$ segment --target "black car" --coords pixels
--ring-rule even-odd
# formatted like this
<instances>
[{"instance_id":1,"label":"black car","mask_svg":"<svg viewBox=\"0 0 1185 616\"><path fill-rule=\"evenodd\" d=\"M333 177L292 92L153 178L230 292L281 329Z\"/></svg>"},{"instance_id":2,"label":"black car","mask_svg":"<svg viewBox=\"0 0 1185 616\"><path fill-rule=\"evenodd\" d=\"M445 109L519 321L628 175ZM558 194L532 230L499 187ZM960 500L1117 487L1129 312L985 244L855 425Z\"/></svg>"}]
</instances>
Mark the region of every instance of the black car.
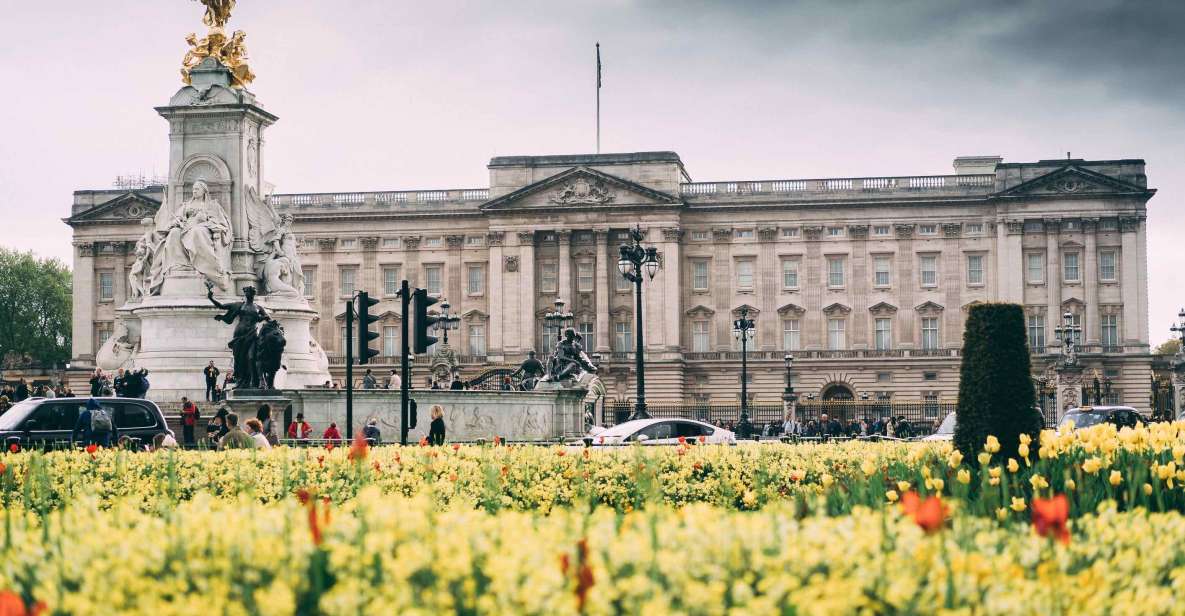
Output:
<instances>
[{"instance_id":1,"label":"black car","mask_svg":"<svg viewBox=\"0 0 1185 616\"><path fill-rule=\"evenodd\" d=\"M62 444L68 444L81 411L85 409L89 398L30 398L14 405L0 416L0 440L6 449L16 442L24 448L36 447L47 448ZM112 415L119 437L127 436L148 445L156 435L162 433L172 434L159 407L151 401L142 399L107 397L93 398Z\"/></svg>"},{"instance_id":2,"label":"black car","mask_svg":"<svg viewBox=\"0 0 1185 616\"><path fill-rule=\"evenodd\" d=\"M1059 424L1059 429L1066 427L1068 423L1072 421L1075 429L1084 428L1103 423L1113 424L1116 428L1131 427L1147 423L1146 419L1134 408L1125 406L1086 406L1069 409Z\"/></svg>"}]
</instances>

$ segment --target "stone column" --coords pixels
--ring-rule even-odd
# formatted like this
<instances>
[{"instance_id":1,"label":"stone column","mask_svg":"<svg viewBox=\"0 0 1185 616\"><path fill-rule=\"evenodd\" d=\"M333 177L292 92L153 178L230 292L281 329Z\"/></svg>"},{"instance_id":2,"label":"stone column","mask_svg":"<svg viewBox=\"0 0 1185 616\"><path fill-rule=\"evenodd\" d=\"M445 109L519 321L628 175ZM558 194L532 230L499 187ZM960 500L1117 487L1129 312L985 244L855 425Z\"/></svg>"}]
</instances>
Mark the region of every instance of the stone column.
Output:
<instances>
[{"instance_id":1,"label":"stone column","mask_svg":"<svg viewBox=\"0 0 1185 616\"><path fill-rule=\"evenodd\" d=\"M404 276L409 282L409 286L413 288L419 288L424 282L420 277L420 256L418 252L421 241L421 236L416 235L412 236L403 236L401 239L401 246L404 252L403 266L404 270Z\"/></svg>"},{"instance_id":2,"label":"stone column","mask_svg":"<svg viewBox=\"0 0 1185 616\"><path fill-rule=\"evenodd\" d=\"M568 304L565 310L572 310L575 306L573 290L571 250L572 230L556 230L558 246L558 272L557 297L564 299Z\"/></svg>"},{"instance_id":3,"label":"stone column","mask_svg":"<svg viewBox=\"0 0 1185 616\"><path fill-rule=\"evenodd\" d=\"M1000 301L1024 304L1024 282L1026 266L1023 250L1022 240L1023 236L1023 221L1002 221L997 224L996 263L997 276L999 281L998 290Z\"/></svg>"},{"instance_id":4,"label":"stone column","mask_svg":"<svg viewBox=\"0 0 1185 616\"><path fill-rule=\"evenodd\" d=\"M667 344L666 327L666 318L663 299L663 272L661 268L654 278L650 279L643 268L641 274L643 278L643 322L635 327L644 327L644 347L647 352L651 350L660 350ZM651 228L647 227L642 229L643 238L641 243L645 246L654 245L660 252L664 252L664 245L656 240ZM665 252L662 258L665 261Z\"/></svg>"},{"instance_id":5,"label":"stone column","mask_svg":"<svg viewBox=\"0 0 1185 616\"><path fill-rule=\"evenodd\" d=\"M897 345L904 349L912 349L921 345L915 343L918 326L914 309L917 304L915 300L919 282L915 276L916 262L913 246L914 225L910 223L894 224L897 241L897 250L894 257L897 274L892 286L897 289L900 303L894 325L899 331L895 333Z\"/></svg>"},{"instance_id":6,"label":"stone column","mask_svg":"<svg viewBox=\"0 0 1185 616\"><path fill-rule=\"evenodd\" d=\"M1081 261L1083 268L1081 273L1084 292L1085 314L1083 325L1083 341L1087 344L1099 344L1101 336L1101 324L1099 316L1098 278L1096 233L1097 223L1095 219L1083 219L1082 224L1082 229L1084 240L1084 247Z\"/></svg>"},{"instance_id":7,"label":"stone column","mask_svg":"<svg viewBox=\"0 0 1185 616\"><path fill-rule=\"evenodd\" d=\"M127 301L128 297L127 264L126 260L128 251L126 243L121 241L111 242L113 249L113 305L117 308L121 306Z\"/></svg>"},{"instance_id":8,"label":"stone column","mask_svg":"<svg viewBox=\"0 0 1185 616\"><path fill-rule=\"evenodd\" d=\"M664 306L665 346L668 350L678 351L681 343L681 332L683 320L681 265L681 239L684 231L677 227L662 228L663 245L660 250L663 255L662 264L663 268L659 275L662 276L662 297Z\"/></svg>"},{"instance_id":9,"label":"stone column","mask_svg":"<svg viewBox=\"0 0 1185 616\"><path fill-rule=\"evenodd\" d=\"M377 261L377 248L379 241L379 237L362 237L358 239L362 249L363 259L357 282L359 290L364 290L370 293L372 297L381 298L383 294L381 286L382 282L379 275Z\"/></svg>"},{"instance_id":10,"label":"stone column","mask_svg":"<svg viewBox=\"0 0 1185 616\"><path fill-rule=\"evenodd\" d=\"M447 235L445 239L448 250L448 254L445 267L447 271L444 291L451 304L451 313L459 316L462 312L463 304L465 297L465 274L462 270L462 249L464 242L464 235ZM455 349L463 348L459 340L459 329L456 333L457 338L452 345Z\"/></svg>"},{"instance_id":11,"label":"stone column","mask_svg":"<svg viewBox=\"0 0 1185 616\"><path fill-rule=\"evenodd\" d=\"M964 315L961 308L965 283L965 256L961 249L962 224L958 223L948 223L942 225L944 239L942 249L940 277L941 282L940 293L945 298L943 302L948 310L942 319L941 348L961 348Z\"/></svg>"},{"instance_id":12,"label":"stone column","mask_svg":"<svg viewBox=\"0 0 1185 616\"><path fill-rule=\"evenodd\" d=\"M731 302L734 296L732 273L732 258L730 246L733 232L732 228L714 228L712 232L714 245L710 284L712 288L713 308L716 312L712 325L713 331L714 351L728 351L731 347L732 336L731 319Z\"/></svg>"},{"instance_id":13,"label":"stone column","mask_svg":"<svg viewBox=\"0 0 1185 616\"><path fill-rule=\"evenodd\" d=\"M338 305L339 275L333 254L337 242L336 238L319 238L317 241L320 259L318 270L320 289L313 292L319 295L319 305L322 317L320 321L319 330L317 338L326 353L338 353L341 342L341 335L338 329L335 309Z\"/></svg>"},{"instance_id":14,"label":"stone column","mask_svg":"<svg viewBox=\"0 0 1185 616\"><path fill-rule=\"evenodd\" d=\"M1060 422L1067 409L1079 406L1081 399L1081 388L1083 384L1083 367L1077 364L1070 366L1065 365L1062 361L1058 359L1057 378L1057 421Z\"/></svg>"},{"instance_id":15,"label":"stone column","mask_svg":"<svg viewBox=\"0 0 1185 616\"><path fill-rule=\"evenodd\" d=\"M492 231L487 234L487 243L489 247L488 273L489 297L489 342L487 354L491 358L503 356L504 342L504 320L509 313L503 304L505 267L503 253L503 244L505 233L500 231Z\"/></svg>"},{"instance_id":16,"label":"stone column","mask_svg":"<svg viewBox=\"0 0 1185 616\"><path fill-rule=\"evenodd\" d=\"M1121 284L1123 303L1122 323L1124 344L1148 344L1147 305L1147 257L1146 234L1142 216L1120 218L1121 242Z\"/></svg>"},{"instance_id":17,"label":"stone column","mask_svg":"<svg viewBox=\"0 0 1185 616\"><path fill-rule=\"evenodd\" d=\"M519 318L517 347L524 352L533 349L537 351L534 337L536 326L535 307L536 297L535 274L535 244L534 231L517 232L519 247L519 263L518 314Z\"/></svg>"},{"instance_id":18,"label":"stone column","mask_svg":"<svg viewBox=\"0 0 1185 616\"><path fill-rule=\"evenodd\" d=\"M609 230L594 230L594 238L596 254L596 353L608 354L611 349L609 342L610 336L610 318L609 314L610 298L613 291L610 285L611 276L619 274L616 269L616 260L611 261L608 249L608 239L610 235Z\"/></svg>"},{"instance_id":19,"label":"stone column","mask_svg":"<svg viewBox=\"0 0 1185 616\"><path fill-rule=\"evenodd\" d=\"M850 279L845 281L853 311L849 320L849 347L855 349L869 349L874 346L870 330L870 318L868 310L871 285L871 279L868 263L868 244L867 239L870 228L866 225L848 225L847 232L849 240L851 268Z\"/></svg>"},{"instance_id":20,"label":"stone column","mask_svg":"<svg viewBox=\"0 0 1185 616\"><path fill-rule=\"evenodd\" d=\"M1061 303L1061 292L1062 284L1060 266L1059 226L1060 220L1048 219L1043 222L1046 235L1046 251L1047 267L1046 278L1047 302L1047 314L1052 315L1055 323L1060 323L1062 314ZM1083 338L1088 327L1094 326L1082 319Z\"/></svg>"},{"instance_id":21,"label":"stone column","mask_svg":"<svg viewBox=\"0 0 1185 616\"><path fill-rule=\"evenodd\" d=\"M94 244L86 242L76 245L73 267L72 280L74 309L72 316L72 357L84 363L93 363L96 350L94 346L95 339L94 330L95 285L94 260Z\"/></svg>"},{"instance_id":22,"label":"stone column","mask_svg":"<svg viewBox=\"0 0 1185 616\"><path fill-rule=\"evenodd\" d=\"M1172 389L1172 394L1174 397L1174 411L1179 414L1185 411L1185 350L1178 352L1173 360Z\"/></svg>"}]
</instances>

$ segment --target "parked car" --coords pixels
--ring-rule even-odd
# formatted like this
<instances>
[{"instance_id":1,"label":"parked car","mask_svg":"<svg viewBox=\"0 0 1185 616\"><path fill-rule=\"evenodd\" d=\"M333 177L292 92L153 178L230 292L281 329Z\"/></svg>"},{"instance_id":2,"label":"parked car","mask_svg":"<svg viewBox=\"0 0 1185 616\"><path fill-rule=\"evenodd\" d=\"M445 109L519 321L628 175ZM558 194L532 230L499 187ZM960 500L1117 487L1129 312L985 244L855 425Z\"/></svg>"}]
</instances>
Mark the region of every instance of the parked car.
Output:
<instances>
[{"instance_id":1,"label":"parked car","mask_svg":"<svg viewBox=\"0 0 1185 616\"><path fill-rule=\"evenodd\" d=\"M732 432L698 420L651 418L628 421L602 430L594 428L587 437L593 446L630 444L635 443L647 445L675 445L679 443L679 437L683 437L686 441L698 441L702 435L706 444L736 444L736 435Z\"/></svg>"},{"instance_id":2,"label":"parked car","mask_svg":"<svg viewBox=\"0 0 1185 616\"><path fill-rule=\"evenodd\" d=\"M30 398L13 406L0 417L0 441L7 447L16 442L25 448L36 447L50 447L56 443L68 443L80 413L85 407L89 398ZM112 397L94 398L99 404L110 412L119 436L127 436L148 445L158 433L166 433L175 438L158 406L150 400Z\"/></svg>"},{"instance_id":3,"label":"parked car","mask_svg":"<svg viewBox=\"0 0 1185 616\"><path fill-rule=\"evenodd\" d=\"M923 441L952 441L953 439L956 426L956 412L950 412L942 421L934 433L921 439Z\"/></svg>"},{"instance_id":4,"label":"parked car","mask_svg":"<svg viewBox=\"0 0 1185 616\"><path fill-rule=\"evenodd\" d=\"M1147 423L1147 419L1142 416L1136 409L1126 406L1085 406L1069 409L1065 414L1058 427L1059 430L1066 429L1071 421L1075 429L1085 428L1103 423L1111 423L1118 428L1131 427Z\"/></svg>"}]
</instances>

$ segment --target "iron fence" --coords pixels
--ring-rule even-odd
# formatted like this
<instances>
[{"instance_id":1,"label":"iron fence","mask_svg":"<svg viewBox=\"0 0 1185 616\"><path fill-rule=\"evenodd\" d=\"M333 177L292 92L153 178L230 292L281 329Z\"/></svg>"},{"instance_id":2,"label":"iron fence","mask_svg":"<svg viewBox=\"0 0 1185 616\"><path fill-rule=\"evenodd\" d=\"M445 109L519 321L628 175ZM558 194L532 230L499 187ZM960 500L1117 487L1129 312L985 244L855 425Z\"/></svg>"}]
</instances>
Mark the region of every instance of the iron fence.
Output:
<instances>
[{"instance_id":1,"label":"iron fence","mask_svg":"<svg viewBox=\"0 0 1185 616\"><path fill-rule=\"evenodd\" d=\"M729 423L734 424L740 420L741 408L739 404L713 404L691 401L670 403L647 403L647 411L654 418L679 418L694 419L718 425ZM770 422L780 423L784 422L782 402L772 403L755 402L748 406L749 418L754 425L764 424ZM606 403L602 422L606 427L626 421L634 409L633 402L629 400L613 400Z\"/></svg>"}]
</instances>

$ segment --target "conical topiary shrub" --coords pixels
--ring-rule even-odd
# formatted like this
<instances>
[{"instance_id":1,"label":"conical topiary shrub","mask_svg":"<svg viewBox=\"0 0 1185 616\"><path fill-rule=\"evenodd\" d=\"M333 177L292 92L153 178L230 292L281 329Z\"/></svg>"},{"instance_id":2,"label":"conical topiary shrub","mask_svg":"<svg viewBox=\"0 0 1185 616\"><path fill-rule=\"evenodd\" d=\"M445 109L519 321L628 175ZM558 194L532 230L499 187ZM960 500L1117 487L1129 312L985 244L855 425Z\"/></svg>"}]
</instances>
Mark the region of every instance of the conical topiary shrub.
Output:
<instances>
[{"instance_id":1,"label":"conical topiary shrub","mask_svg":"<svg viewBox=\"0 0 1185 616\"><path fill-rule=\"evenodd\" d=\"M994 459L1003 461L1016 455L1020 434L1028 434L1036 441L1043 424L1042 416L1035 408L1035 391L1031 376L1031 363L1027 344L1023 310L1020 305L1004 303L976 304L970 308L965 327L954 445L970 463L974 463L988 436L995 435L1002 447Z\"/></svg>"}]
</instances>

